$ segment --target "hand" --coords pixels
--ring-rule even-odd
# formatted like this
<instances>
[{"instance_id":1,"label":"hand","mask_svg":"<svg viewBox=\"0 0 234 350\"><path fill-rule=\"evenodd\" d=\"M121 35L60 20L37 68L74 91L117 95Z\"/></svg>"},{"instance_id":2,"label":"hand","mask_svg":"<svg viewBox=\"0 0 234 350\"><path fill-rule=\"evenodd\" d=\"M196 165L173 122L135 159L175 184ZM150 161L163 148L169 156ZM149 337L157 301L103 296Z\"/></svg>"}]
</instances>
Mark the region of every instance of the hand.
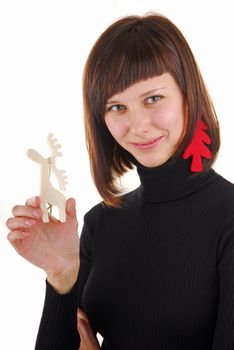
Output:
<instances>
[{"instance_id":1,"label":"hand","mask_svg":"<svg viewBox=\"0 0 234 350\"><path fill-rule=\"evenodd\" d=\"M61 280L61 285L70 290L64 283L66 276L71 286L75 283L79 268L79 247L78 224L76 216L75 200L71 198L67 200L66 209L66 222L62 223L50 215L50 220L47 224L42 221L42 212L40 208L40 197L35 197L28 200L25 205L17 205L11 210L14 216L7 220L6 225L10 230L7 238L18 253L33 264L43 269L46 273L48 277L48 281L53 285L52 281L57 281Z\"/></svg>"},{"instance_id":2,"label":"hand","mask_svg":"<svg viewBox=\"0 0 234 350\"><path fill-rule=\"evenodd\" d=\"M78 307L77 318L77 327L80 337L80 346L79 350L99 350L101 349L99 345L98 341L95 335L94 334L88 319L85 313L79 308Z\"/></svg>"}]
</instances>

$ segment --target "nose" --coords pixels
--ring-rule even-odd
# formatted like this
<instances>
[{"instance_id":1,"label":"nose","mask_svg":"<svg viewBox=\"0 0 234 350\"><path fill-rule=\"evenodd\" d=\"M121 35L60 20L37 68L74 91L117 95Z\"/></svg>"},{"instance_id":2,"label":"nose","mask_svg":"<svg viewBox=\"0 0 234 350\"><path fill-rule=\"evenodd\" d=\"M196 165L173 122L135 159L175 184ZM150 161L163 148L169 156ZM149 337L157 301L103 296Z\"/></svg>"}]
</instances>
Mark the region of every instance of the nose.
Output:
<instances>
[{"instance_id":1,"label":"nose","mask_svg":"<svg viewBox=\"0 0 234 350\"><path fill-rule=\"evenodd\" d=\"M130 129L132 133L132 134L136 136L148 133L150 125L150 120L149 116L145 111L141 110L134 110L133 112L132 110L129 117Z\"/></svg>"}]
</instances>

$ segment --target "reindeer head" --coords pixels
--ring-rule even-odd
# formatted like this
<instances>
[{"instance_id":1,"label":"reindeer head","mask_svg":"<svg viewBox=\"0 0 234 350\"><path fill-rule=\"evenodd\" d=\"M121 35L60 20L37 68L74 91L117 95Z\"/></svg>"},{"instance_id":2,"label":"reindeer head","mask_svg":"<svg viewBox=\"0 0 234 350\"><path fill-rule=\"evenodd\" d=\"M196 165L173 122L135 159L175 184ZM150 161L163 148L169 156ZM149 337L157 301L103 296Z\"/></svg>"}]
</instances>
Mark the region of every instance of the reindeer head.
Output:
<instances>
[{"instance_id":1,"label":"reindeer head","mask_svg":"<svg viewBox=\"0 0 234 350\"><path fill-rule=\"evenodd\" d=\"M39 154L36 150L32 149L28 149L27 152L27 156L32 160L40 164L46 164L44 163L48 162L48 160Z\"/></svg>"}]
</instances>

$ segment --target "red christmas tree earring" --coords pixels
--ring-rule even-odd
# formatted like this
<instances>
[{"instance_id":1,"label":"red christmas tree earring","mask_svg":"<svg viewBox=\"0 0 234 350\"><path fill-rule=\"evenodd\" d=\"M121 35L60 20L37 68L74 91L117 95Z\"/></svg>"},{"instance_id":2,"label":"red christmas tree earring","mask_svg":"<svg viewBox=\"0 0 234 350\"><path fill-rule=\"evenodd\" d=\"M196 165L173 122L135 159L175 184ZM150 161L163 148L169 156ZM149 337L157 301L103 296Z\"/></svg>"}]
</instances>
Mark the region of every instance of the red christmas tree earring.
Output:
<instances>
[{"instance_id":1,"label":"red christmas tree earring","mask_svg":"<svg viewBox=\"0 0 234 350\"><path fill-rule=\"evenodd\" d=\"M191 163L191 169L190 167L191 172L202 172L203 169L202 164L202 157L209 159L211 159L212 155L211 152L205 144L211 144L211 140L209 135L204 131L208 129L204 122L200 119L199 118L196 130L190 143L184 152L182 156L185 160L191 156L193 157Z\"/></svg>"}]
</instances>

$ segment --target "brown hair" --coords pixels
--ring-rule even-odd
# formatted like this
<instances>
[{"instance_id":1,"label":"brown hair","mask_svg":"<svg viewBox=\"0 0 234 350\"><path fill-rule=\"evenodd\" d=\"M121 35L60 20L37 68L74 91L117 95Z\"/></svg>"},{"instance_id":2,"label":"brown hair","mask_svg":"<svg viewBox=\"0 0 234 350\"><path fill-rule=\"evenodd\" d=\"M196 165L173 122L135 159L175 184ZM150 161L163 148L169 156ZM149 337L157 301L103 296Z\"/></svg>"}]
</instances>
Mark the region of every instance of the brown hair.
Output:
<instances>
[{"instance_id":1,"label":"brown hair","mask_svg":"<svg viewBox=\"0 0 234 350\"><path fill-rule=\"evenodd\" d=\"M184 132L178 147L173 156L180 156L189 144L194 133L198 118L202 117L208 128L208 132L211 139L210 149L212 153L212 159L203 159L203 171L208 170L215 161L220 145L220 136L219 125L215 110L197 64L189 46L182 33L171 21L161 14L151 13L143 16L128 16L121 18L112 24L103 32L94 45L88 57L83 74L83 94L84 110L85 132L90 161L91 173L95 184L106 205L117 207L121 207L121 192L116 181L129 169L133 168L132 158L129 153L116 143L106 126L104 119L106 102L113 95L123 91L134 83L168 72L174 77L183 95L186 107Z\"/></svg>"}]
</instances>

